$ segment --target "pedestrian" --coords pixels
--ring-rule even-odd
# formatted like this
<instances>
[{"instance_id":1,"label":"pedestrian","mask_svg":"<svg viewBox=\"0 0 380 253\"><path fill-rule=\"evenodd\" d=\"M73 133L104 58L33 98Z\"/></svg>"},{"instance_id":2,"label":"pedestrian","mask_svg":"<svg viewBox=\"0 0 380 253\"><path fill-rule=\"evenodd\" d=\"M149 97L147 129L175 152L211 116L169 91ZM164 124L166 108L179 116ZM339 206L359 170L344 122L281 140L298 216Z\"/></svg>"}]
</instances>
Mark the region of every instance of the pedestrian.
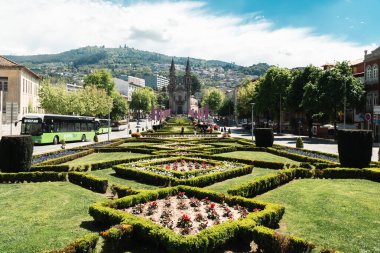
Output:
<instances>
[{"instance_id":1,"label":"pedestrian","mask_svg":"<svg viewBox=\"0 0 380 253\"><path fill-rule=\"evenodd\" d=\"M183 137L184 133L184 127L182 127L181 130L181 134Z\"/></svg>"}]
</instances>

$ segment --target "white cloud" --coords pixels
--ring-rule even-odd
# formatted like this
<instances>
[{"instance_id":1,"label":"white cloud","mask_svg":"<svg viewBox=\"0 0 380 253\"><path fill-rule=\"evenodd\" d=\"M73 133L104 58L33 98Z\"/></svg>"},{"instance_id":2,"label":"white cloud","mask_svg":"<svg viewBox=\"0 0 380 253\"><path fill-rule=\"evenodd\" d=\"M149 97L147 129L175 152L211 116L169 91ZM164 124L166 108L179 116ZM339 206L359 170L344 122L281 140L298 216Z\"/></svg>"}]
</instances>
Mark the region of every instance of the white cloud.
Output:
<instances>
[{"instance_id":1,"label":"white cloud","mask_svg":"<svg viewBox=\"0 0 380 253\"><path fill-rule=\"evenodd\" d=\"M79 47L90 45L105 45L109 47L116 47L126 44L131 47L177 56L187 56L206 59L217 59L244 65L249 65L260 62L266 62L277 65L291 67L311 64L318 65L336 60L350 60L362 57L364 49L373 49L374 45L361 46L351 42L342 40L329 36L316 36L310 28L287 27L275 30L272 23L257 12L252 15L238 16L230 15L222 16L211 13L205 9L205 3L199 2L161 2L157 3L139 2L127 6L99 0L22 0L16 1L0 0L1 11L0 22L2 29L0 36L0 54L34 54L55 53Z\"/></svg>"}]
</instances>

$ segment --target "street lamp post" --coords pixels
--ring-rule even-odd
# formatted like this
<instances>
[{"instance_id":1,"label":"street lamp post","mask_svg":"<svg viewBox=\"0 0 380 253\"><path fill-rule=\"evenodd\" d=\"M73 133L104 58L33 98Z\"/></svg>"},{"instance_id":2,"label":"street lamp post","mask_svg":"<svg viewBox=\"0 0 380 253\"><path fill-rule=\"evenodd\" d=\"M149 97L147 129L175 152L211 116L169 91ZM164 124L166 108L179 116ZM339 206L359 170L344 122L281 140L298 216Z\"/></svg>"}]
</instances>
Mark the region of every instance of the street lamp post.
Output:
<instances>
[{"instance_id":1,"label":"street lamp post","mask_svg":"<svg viewBox=\"0 0 380 253\"><path fill-rule=\"evenodd\" d=\"M344 79L344 110L343 114L344 118L344 125L343 129L346 129L346 79Z\"/></svg>"},{"instance_id":2,"label":"street lamp post","mask_svg":"<svg viewBox=\"0 0 380 253\"><path fill-rule=\"evenodd\" d=\"M251 133L252 143L253 141L253 108L255 104L256 103L251 103L252 108L251 123Z\"/></svg>"}]
</instances>

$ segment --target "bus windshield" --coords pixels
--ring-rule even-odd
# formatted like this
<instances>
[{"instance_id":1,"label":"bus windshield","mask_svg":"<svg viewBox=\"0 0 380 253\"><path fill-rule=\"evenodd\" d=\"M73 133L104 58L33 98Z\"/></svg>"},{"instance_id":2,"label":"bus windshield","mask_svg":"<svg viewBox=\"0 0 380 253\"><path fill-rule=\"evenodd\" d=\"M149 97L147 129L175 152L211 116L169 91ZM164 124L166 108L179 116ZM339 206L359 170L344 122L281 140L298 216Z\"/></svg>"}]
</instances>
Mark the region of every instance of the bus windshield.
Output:
<instances>
[{"instance_id":1,"label":"bus windshield","mask_svg":"<svg viewBox=\"0 0 380 253\"><path fill-rule=\"evenodd\" d=\"M42 133L42 123L33 123L23 122L21 125L21 134L27 134L35 136L37 135L41 135Z\"/></svg>"}]
</instances>

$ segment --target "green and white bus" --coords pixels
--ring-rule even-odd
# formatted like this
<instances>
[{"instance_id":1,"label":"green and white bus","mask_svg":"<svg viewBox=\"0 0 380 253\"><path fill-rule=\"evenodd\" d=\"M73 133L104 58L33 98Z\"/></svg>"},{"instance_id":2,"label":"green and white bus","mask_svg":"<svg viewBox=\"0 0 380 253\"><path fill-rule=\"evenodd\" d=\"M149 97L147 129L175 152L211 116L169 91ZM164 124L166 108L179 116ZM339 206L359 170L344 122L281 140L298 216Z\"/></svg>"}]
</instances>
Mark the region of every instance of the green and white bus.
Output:
<instances>
[{"instance_id":1,"label":"green and white bus","mask_svg":"<svg viewBox=\"0 0 380 253\"><path fill-rule=\"evenodd\" d=\"M108 119L103 119L95 118L95 132L98 134L102 134L110 132L111 128Z\"/></svg>"},{"instance_id":2,"label":"green and white bus","mask_svg":"<svg viewBox=\"0 0 380 253\"><path fill-rule=\"evenodd\" d=\"M80 141L84 142L88 139L93 139L95 135L95 117L62 115L46 114L25 114L21 121L21 134L27 134L32 136L34 143L39 144L45 144L49 143L58 144L61 140L65 140L65 142L72 141Z\"/></svg>"}]
</instances>

